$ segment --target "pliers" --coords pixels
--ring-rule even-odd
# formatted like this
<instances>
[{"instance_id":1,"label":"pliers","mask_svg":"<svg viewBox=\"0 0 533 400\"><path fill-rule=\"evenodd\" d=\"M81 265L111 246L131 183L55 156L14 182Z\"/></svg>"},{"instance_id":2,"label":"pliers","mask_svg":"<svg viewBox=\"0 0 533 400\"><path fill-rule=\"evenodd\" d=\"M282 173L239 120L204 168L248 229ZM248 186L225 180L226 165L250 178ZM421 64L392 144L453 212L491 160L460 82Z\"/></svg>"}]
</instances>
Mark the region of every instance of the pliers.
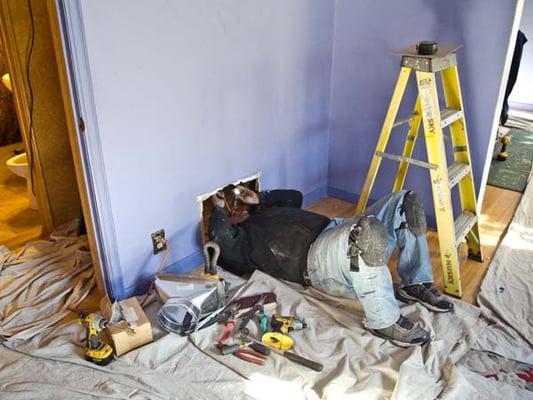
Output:
<instances>
[{"instance_id":1,"label":"pliers","mask_svg":"<svg viewBox=\"0 0 533 400\"><path fill-rule=\"evenodd\" d=\"M230 345L217 345L222 355L232 354L244 361L252 363L259 365L264 365L270 354L271 350L266 346L261 343L257 343L253 341L246 341L241 335L241 343ZM252 348L248 348L249 345Z\"/></svg>"},{"instance_id":2,"label":"pliers","mask_svg":"<svg viewBox=\"0 0 533 400\"><path fill-rule=\"evenodd\" d=\"M241 306L237 303L230 305L224 316L220 322L225 322L225 326L224 330L222 334L217 341L218 344L223 345L227 344L227 342L236 325L235 317Z\"/></svg>"},{"instance_id":3,"label":"pliers","mask_svg":"<svg viewBox=\"0 0 533 400\"><path fill-rule=\"evenodd\" d=\"M264 334L268 332L268 327L269 319L265 313L264 312L264 308L261 304L261 306L258 312L258 319L260 327L261 334Z\"/></svg>"},{"instance_id":4,"label":"pliers","mask_svg":"<svg viewBox=\"0 0 533 400\"><path fill-rule=\"evenodd\" d=\"M264 303L266 299L266 295L262 295L258 301L251 310L250 310L242 317L242 321L238 329L242 334L246 335L250 333L249 329L246 327L250 320L256 315L258 315L259 320L261 327L261 331L263 331L263 327L268 328L268 319L264 313Z\"/></svg>"},{"instance_id":5,"label":"pliers","mask_svg":"<svg viewBox=\"0 0 533 400\"><path fill-rule=\"evenodd\" d=\"M235 356L244 361L256 364L257 365L264 365L268 358L268 356L260 353L250 348L242 348L234 353Z\"/></svg>"}]
</instances>

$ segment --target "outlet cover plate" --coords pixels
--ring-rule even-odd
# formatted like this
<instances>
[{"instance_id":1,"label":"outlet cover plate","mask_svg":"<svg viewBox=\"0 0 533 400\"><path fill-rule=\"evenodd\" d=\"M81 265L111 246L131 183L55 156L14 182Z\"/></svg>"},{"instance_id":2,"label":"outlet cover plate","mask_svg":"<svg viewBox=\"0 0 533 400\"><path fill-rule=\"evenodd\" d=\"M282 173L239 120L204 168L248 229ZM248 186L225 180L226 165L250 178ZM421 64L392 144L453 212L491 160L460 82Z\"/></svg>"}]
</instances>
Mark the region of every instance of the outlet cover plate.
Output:
<instances>
[{"instance_id":1,"label":"outlet cover plate","mask_svg":"<svg viewBox=\"0 0 533 400\"><path fill-rule=\"evenodd\" d=\"M167 247L165 236L165 232L164 229L161 229L157 231L152 233L151 236L153 248L153 253L156 254L166 249Z\"/></svg>"}]
</instances>

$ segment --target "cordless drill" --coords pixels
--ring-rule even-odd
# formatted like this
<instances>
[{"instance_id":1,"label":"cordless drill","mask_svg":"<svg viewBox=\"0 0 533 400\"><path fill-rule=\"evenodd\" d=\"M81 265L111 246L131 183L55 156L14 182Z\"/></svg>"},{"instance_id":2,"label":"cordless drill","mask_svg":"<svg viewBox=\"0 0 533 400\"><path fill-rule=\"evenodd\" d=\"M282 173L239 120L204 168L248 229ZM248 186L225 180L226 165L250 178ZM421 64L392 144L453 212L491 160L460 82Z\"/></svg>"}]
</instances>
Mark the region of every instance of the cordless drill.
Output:
<instances>
[{"instance_id":1,"label":"cordless drill","mask_svg":"<svg viewBox=\"0 0 533 400\"><path fill-rule=\"evenodd\" d=\"M81 312L77 321L81 325L87 327L87 338L85 354L85 359L99 365L106 365L113 360L113 350L111 346L100 340L98 334L101 331L107 327L108 323L103 317L95 313Z\"/></svg>"},{"instance_id":2,"label":"cordless drill","mask_svg":"<svg viewBox=\"0 0 533 400\"><path fill-rule=\"evenodd\" d=\"M292 331L297 331L302 329L307 328L307 324L301 320L291 316L272 315L271 324L272 329L276 332L280 332L286 334Z\"/></svg>"}]
</instances>

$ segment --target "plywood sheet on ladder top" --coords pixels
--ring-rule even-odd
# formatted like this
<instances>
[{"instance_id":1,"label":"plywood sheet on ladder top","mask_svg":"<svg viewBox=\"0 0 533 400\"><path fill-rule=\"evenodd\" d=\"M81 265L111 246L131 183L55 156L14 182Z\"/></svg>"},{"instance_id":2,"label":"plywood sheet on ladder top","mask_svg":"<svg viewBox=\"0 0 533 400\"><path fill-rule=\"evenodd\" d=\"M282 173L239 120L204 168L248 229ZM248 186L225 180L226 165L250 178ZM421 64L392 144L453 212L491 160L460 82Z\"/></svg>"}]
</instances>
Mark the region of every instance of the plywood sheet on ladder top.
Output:
<instances>
[{"instance_id":1,"label":"plywood sheet on ladder top","mask_svg":"<svg viewBox=\"0 0 533 400\"><path fill-rule=\"evenodd\" d=\"M430 55L426 55L418 54L415 44L407 47L393 51L392 54L394 55L414 57L431 59L440 58L444 57L454 52L458 49L464 46L460 45L438 45L438 49L435 53Z\"/></svg>"}]
</instances>

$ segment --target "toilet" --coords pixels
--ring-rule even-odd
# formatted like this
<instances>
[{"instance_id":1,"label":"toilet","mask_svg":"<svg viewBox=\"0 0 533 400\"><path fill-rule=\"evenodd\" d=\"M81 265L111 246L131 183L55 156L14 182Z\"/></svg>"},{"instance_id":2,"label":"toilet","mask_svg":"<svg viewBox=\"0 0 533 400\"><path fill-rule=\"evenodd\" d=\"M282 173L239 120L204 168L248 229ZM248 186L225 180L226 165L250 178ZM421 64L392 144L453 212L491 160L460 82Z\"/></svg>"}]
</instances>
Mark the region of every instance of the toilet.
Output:
<instances>
[{"instance_id":1,"label":"toilet","mask_svg":"<svg viewBox=\"0 0 533 400\"><path fill-rule=\"evenodd\" d=\"M28 193L29 199L29 208L34 210L38 210L38 205L36 197L32 192L29 167L26 153L22 153L12 157L7 160L6 163L7 168L14 174L21 177L25 178L27 182Z\"/></svg>"}]
</instances>

